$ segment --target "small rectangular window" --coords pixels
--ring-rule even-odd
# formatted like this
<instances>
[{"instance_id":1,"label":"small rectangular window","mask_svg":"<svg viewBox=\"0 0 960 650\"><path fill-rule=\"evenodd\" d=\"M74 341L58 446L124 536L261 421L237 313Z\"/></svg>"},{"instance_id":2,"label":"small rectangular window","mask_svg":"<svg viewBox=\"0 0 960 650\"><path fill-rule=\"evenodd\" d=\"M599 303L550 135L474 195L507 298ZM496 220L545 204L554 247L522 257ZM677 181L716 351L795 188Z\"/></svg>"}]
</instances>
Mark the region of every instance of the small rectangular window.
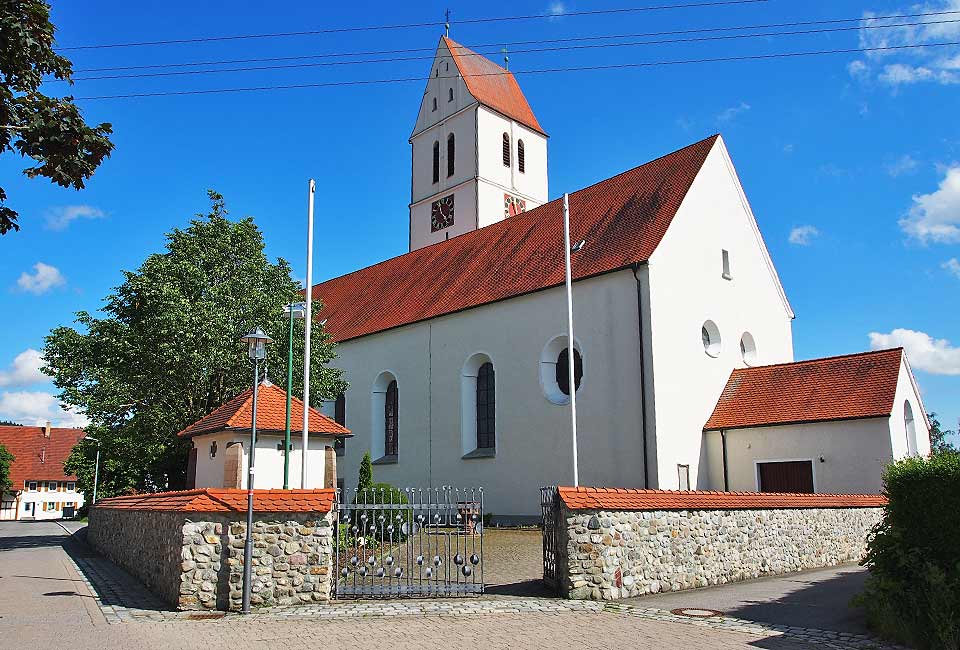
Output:
<instances>
[{"instance_id":1,"label":"small rectangular window","mask_svg":"<svg viewBox=\"0 0 960 650\"><path fill-rule=\"evenodd\" d=\"M51 481L49 482L48 483L48 490L51 491L57 491L57 482L55 481Z\"/></svg>"},{"instance_id":2,"label":"small rectangular window","mask_svg":"<svg viewBox=\"0 0 960 650\"><path fill-rule=\"evenodd\" d=\"M678 464L679 484L679 490L684 491L690 490L690 478L689 465Z\"/></svg>"},{"instance_id":3,"label":"small rectangular window","mask_svg":"<svg viewBox=\"0 0 960 650\"><path fill-rule=\"evenodd\" d=\"M732 277L730 267L730 261L729 252L726 250L722 250L722 277L729 280L733 278Z\"/></svg>"},{"instance_id":4,"label":"small rectangular window","mask_svg":"<svg viewBox=\"0 0 960 650\"><path fill-rule=\"evenodd\" d=\"M67 491L74 492L76 487L74 482L68 482L67 485Z\"/></svg>"},{"instance_id":5,"label":"small rectangular window","mask_svg":"<svg viewBox=\"0 0 960 650\"><path fill-rule=\"evenodd\" d=\"M35 492L36 492L38 487L38 483L36 481L32 481L28 483L28 491Z\"/></svg>"}]
</instances>

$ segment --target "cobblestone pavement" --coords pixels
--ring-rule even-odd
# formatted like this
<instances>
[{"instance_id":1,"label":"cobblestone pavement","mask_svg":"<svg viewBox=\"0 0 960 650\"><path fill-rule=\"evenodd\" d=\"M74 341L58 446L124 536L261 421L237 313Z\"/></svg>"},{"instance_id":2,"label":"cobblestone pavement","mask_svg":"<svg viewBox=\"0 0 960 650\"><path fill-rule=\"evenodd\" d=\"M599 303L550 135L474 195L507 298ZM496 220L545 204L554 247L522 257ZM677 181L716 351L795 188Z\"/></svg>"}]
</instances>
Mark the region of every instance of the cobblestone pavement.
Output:
<instances>
[{"instance_id":1,"label":"cobblestone pavement","mask_svg":"<svg viewBox=\"0 0 960 650\"><path fill-rule=\"evenodd\" d=\"M79 585L74 596L86 596L102 617L91 616L88 623L72 618L67 626L35 624L28 616L0 617L0 649L25 647L105 650L133 648L205 648L224 645L254 649L316 643L328 647L375 648L516 648L576 647L580 650L611 647L708 649L729 648L767 648L773 650L811 650L816 647L837 650L892 648L863 635L755 623L728 617L695 619L636 604L571 601L553 598L520 597L362 602L264 609L248 616L173 611L147 592L136 580L80 543L62 534L63 567L72 569L72 584ZM8 575L4 554L0 552L0 575ZM403 620L402 625L386 624L386 619ZM13 628L13 635L4 633L4 628Z\"/></svg>"}]
</instances>

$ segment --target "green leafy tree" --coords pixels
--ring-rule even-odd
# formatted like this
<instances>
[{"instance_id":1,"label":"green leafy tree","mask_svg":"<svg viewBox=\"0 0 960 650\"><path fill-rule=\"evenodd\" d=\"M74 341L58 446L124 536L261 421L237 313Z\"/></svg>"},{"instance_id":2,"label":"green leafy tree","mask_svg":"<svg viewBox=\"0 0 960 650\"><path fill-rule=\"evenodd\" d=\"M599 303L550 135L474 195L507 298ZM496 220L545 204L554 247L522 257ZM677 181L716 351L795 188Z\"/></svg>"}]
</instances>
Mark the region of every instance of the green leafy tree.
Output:
<instances>
[{"instance_id":1,"label":"green leafy tree","mask_svg":"<svg viewBox=\"0 0 960 650\"><path fill-rule=\"evenodd\" d=\"M108 136L112 133L112 126L106 122L92 128L86 124L71 96L52 98L39 91L45 76L71 83L72 63L54 51L54 27L50 21L50 5L44 0L7 0L0 3L0 155L9 151L31 159L36 163L22 171L29 178L44 177L61 186L80 189L114 148ZM19 229L17 212L4 204L7 198L5 191L0 186L0 235Z\"/></svg>"},{"instance_id":2,"label":"green leafy tree","mask_svg":"<svg viewBox=\"0 0 960 650\"><path fill-rule=\"evenodd\" d=\"M931 449L932 453L957 452L956 448L951 442L947 440L947 436L955 434L950 430L942 430L941 425L936 416L936 413L929 413L928 418L930 425L930 433Z\"/></svg>"},{"instance_id":3,"label":"green leafy tree","mask_svg":"<svg viewBox=\"0 0 960 650\"><path fill-rule=\"evenodd\" d=\"M358 491L367 490L373 486L373 471L371 458L369 452L366 452L363 457L359 468L358 485Z\"/></svg>"},{"instance_id":4,"label":"green leafy tree","mask_svg":"<svg viewBox=\"0 0 960 650\"><path fill-rule=\"evenodd\" d=\"M302 299L300 285L292 279L289 264L281 259L271 264L265 255L262 235L251 218L229 221L222 196L210 190L211 209L208 215L198 215L186 229L175 229L167 235L166 251L149 256L136 272L124 272L125 280L105 300L101 319L82 311L76 317L79 328L58 327L45 338L45 372L53 377L61 401L90 418L87 434L101 441L100 495L104 497L129 492L181 488L185 481L189 442L176 438L176 433L252 385L252 366L240 337L259 324L275 341L267 348L266 371L280 383L285 383L288 325L282 306ZM320 326L315 326L311 354L311 402L341 394L346 387L339 370L325 367L335 357L334 344ZM81 488L92 490L96 443L82 440L66 462L66 472L76 474ZM294 395L302 392L303 324L297 321L294 342Z\"/></svg>"},{"instance_id":5,"label":"green leafy tree","mask_svg":"<svg viewBox=\"0 0 960 650\"><path fill-rule=\"evenodd\" d=\"M12 421L4 420L0 420L0 426L23 426L23 425Z\"/></svg>"},{"instance_id":6,"label":"green leafy tree","mask_svg":"<svg viewBox=\"0 0 960 650\"><path fill-rule=\"evenodd\" d=\"M13 455L8 451L4 445L0 444L0 495L11 489L12 485L10 478L10 468L15 459Z\"/></svg>"}]
</instances>

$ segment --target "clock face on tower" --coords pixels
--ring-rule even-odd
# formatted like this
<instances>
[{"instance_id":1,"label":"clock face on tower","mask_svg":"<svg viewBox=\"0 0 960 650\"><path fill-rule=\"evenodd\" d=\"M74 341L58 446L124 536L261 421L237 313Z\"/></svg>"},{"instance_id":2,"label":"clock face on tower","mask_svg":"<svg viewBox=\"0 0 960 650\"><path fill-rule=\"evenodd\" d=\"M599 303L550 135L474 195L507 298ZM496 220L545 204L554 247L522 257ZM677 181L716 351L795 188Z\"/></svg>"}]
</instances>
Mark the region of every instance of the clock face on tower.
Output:
<instances>
[{"instance_id":1,"label":"clock face on tower","mask_svg":"<svg viewBox=\"0 0 960 650\"><path fill-rule=\"evenodd\" d=\"M449 195L436 200L431 205L431 232L436 232L454 225L454 195Z\"/></svg>"}]
</instances>

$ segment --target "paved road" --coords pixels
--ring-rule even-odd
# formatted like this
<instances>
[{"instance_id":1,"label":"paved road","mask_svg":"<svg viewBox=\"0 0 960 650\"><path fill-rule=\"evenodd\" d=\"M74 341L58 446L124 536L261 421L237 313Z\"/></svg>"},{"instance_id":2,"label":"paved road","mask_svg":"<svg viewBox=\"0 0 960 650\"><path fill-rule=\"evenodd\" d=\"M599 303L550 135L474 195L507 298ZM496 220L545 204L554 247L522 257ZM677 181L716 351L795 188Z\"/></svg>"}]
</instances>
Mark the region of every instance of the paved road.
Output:
<instances>
[{"instance_id":1,"label":"paved road","mask_svg":"<svg viewBox=\"0 0 960 650\"><path fill-rule=\"evenodd\" d=\"M629 600L633 604L669 609L680 608L706 608L720 611L728 615L747 620L861 634L868 634L862 610L850 607L850 600L862 590L867 574L866 570L856 565L814 570L782 576L687 591L653 595Z\"/></svg>"}]
</instances>

